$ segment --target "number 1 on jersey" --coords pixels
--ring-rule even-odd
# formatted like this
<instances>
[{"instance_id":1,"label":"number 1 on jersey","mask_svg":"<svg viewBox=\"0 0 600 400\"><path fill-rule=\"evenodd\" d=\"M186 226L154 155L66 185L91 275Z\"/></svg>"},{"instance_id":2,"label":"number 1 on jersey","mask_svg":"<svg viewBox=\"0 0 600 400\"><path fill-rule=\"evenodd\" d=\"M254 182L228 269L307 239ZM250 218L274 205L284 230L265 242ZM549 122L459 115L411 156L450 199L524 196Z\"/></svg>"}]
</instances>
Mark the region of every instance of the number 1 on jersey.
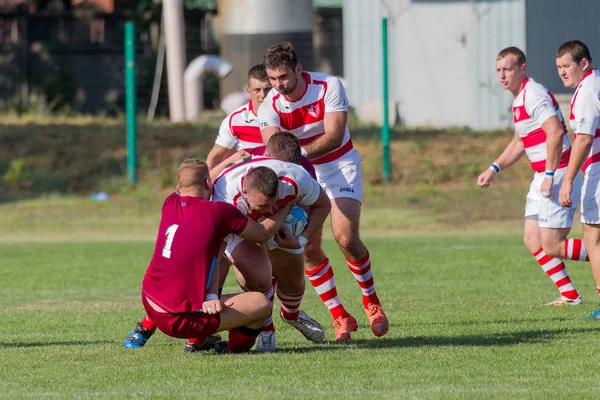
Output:
<instances>
[{"instance_id":1,"label":"number 1 on jersey","mask_svg":"<svg viewBox=\"0 0 600 400\"><path fill-rule=\"evenodd\" d=\"M171 254L171 248L174 236L179 226L177 224L173 224L167 229L165 234L167 237L165 245L162 251L162 256L166 258L170 258Z\"/></svg>"}]
</instances>

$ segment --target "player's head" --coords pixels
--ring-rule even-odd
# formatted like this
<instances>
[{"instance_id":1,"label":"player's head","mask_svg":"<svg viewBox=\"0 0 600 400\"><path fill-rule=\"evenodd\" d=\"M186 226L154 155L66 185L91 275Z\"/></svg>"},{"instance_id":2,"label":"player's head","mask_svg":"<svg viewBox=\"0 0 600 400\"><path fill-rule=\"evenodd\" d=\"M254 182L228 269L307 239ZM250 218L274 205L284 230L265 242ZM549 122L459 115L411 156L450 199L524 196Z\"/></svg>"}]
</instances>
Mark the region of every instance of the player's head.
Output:
<instances>
[{"instance_id":1,"label":"player's head","mask_svg":"<svg viewBox=\"0 0 600 400\"><path fill-rule=\"evenodd\" d=\"M268 48L264 55L263 62L266 72L273 87L280 93L284 95L289 95L295 90L298 84L298 79L300 79L302 74L302 66L298 62L294 48L288 41Z\"/></svg>"},{"instance_id":2,"label":"player's head","mask_svg":"<svg viewBox=\"0 0 600 400\"><path fill-rule=\"evenodd\" d=\"M272 88L271 84L267 75L265 67L261 64L257 64L250 69L248 73L248 82L247 91L250 96L256 111L268 93Z\"/></svg>"},{"instance_id":3,"label":"player's head","mask_svg":"<svg viewBox=\"0 0 600 400\"><path fill-rule=\"evenodd\" d=\"M207 164L203 160L192 158L186 158L180 165L177 174L177 189L180 194L186 196L190 196L201 197L206 199L210 198L210 193L212 189L212 184Z\"/></svg>"},{"instance_id":4,"label":"player's head","mask_svg":"<svg viewBox=\"0 0 600 400\"><path fill-rule=\"evenodd\" d=\"M298 138L292 133L288 131L279 131L272 135L269 139L266 146L265 155L276 158L283 161L300 165L302 161L301 147Z\"/></svg>"},{"instance_id":5,"label":"player's head","mask_svg":"<svg viewBox=\"0 0 600 400\"><path fill-rule=\"evenodd\" d=\"M592 58L588 47L582 42L578 40L572 40L565 42L558 47L556 54L556 63L559 76L563 82L564 86L568 88L575 88L583 78L584 74L593 68L592 63Z\"/></svg>"},{"instance_id":6,"label":"player's head","mask_svg":"<svg viewBox=\"0 0 600 400\"><path fill-rule=\"evenodd\" d=\"M523 81L527 76L527 67L525 54L519 48L512 46L513 47L508 47L499 52L496 59L496 71L502 87L515 95L520 91Z\"/></svg>"},{"instance_id":7,"label":"player's head","mask_svg":"<svg viewBox=\"0 0 600 400\"><path fill-rule=\"evenodd\" d=\"M242 193L250 208L262 214L267 213L272 213L274 204L277 200L277 194L279 181L277 175L272 169L262 166L250 169L244 178Z\"/></svg>"}]
</instances>

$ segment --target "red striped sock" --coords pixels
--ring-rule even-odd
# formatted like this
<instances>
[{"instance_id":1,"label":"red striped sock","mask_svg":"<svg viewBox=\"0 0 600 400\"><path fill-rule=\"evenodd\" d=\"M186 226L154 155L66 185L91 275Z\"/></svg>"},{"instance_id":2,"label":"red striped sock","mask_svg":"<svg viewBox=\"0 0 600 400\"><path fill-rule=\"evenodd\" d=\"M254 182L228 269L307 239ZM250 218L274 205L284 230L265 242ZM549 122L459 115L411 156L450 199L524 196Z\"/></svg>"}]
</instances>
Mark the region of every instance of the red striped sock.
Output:
<instances>
[{"instance_id":1,"label":"red striped sock","mask_svg":"<svg viewBox=\"0 0 600 400\"><path fill-rule=\"evenodd\" d=\"M366 256L361 260L357 261L353 261L346 258L348 266L354 277L361 289L363 294L363 304L366 309L369 303L380 305L380 301L376 293L374 283L371 266L371 262L368 250Z\"/></svg>"},{"instance_id":2,"label":"red striped sock","mask_svg":"<svg viewBox=\"0 0 600 400\"><path fill-rule=\"evenodd\" d=\"M560 293L564 297L573 300L580 297L571 281L563 261L549 256L541 249L532 254L536 259L541 267L549 278L554 282Z\"/></svg>"},{"instance_id":3,"label":"red striped sock","mask_svg":"<svg viewBox=\"0 0 600 400\"><path fill-rule=\"evenodd\" d=\"M269 315L267 319L264 324L263 331L275 331L275 327L273 321L272 315L272 311L274 300L274 288L275 287L271 286L267 290L263 292L263 293L268 300L271 307L271 310ZM246 292L252 291L246 286L245 285L243 289Z\"/></svg>"},{"instance_id":4,"label":"red striped sock","mask_svg":"<svg viewBox=\"0 0 600 400\"><path fill-rule=\"evenodd\" d=\"M141 322L142 327L143 327L151 331L156 329L156 325L152 319L148 316L146 315L142 321Z\"/></svg>"},{"instance_id":5,"label":"red striped sock","mask_svg":"<svg viewBox=\"0 0 600 400\"><path fill-rule=\"evenodd\" d=\"M321 264L314 269L305 272L308 277L310 282L322 301L328 308L334 320L347 317L349 314L342 304L338 296L335 281L334 272L327 257Z\"/></svg>"},{"instance_id":6,"label":"red striped sock","mask_svg":"<svg viewBox=\"0 0 600 400\"><path fill-rule=\"evenodd\" d=\"M576 238L572 238L574 239L569 239L565 240L565 259L579 261L589 261L588 254L582 239Z\"/></svg>"},{"instance_id":7,"label":"red striped sock","mask_svg":"<svg viewBox=\"0 0 600 400\"><path fill-rule=\"evenodd\" d=\"M304 290L297 294L285 294L278 286L277 291L277 296L281 303L281 308L283 317L287 320L297 320L299 313L299 309L303 295L304 295Z\"/></svg>"}]
</instances>

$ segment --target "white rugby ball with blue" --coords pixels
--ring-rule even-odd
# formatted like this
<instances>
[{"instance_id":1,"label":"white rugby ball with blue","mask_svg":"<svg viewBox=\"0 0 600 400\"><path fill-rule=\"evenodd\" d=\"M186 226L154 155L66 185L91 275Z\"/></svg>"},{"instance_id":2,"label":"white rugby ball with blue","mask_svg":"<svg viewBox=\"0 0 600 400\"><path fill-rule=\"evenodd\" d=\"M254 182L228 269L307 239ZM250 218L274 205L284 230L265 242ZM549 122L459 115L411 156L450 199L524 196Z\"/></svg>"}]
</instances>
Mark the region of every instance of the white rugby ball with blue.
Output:
<instances>
[{"instance_id":1,"label":"white rugby ball with blue","mask_svg":"<svg viewBox=\"0 0 600 400\"><path fill-rule=\"evenodd\" d=\"M290 210L284 221L284 227L287 228L296 238L302 234L308 223L308 215L305 209L295 204Z\"/></svg>"}]
</instances>

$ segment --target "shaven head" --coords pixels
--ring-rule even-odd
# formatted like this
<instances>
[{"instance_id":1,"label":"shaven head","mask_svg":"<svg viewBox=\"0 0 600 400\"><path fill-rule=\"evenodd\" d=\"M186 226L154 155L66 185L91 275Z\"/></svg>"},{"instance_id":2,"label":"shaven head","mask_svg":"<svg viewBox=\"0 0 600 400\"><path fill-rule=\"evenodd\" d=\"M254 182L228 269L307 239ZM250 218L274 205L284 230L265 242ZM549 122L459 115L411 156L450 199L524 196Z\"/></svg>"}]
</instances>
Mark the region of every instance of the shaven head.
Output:
<instances>
[{"instance_id":1,"label":"shaven head","mask_svg":"<svg viewBox=\"0 0 600 400\"><path fill-rule=\"evenodd\" d=\"M279 183L277 175L271 168L260 166L253 168L245 175L242 193L250 208L262 214L273 213L273 206L277 200L278 185Z\"/></svg>"},{"instance_id":2,"label":"shaven head","mask_svg":"<svg viewBox=\"0 0 600 400\"><path fill-rule=\"evenodd\" d=\"M210 189L210 176L208 167L206 162L195 158L187 158L181 163L177 172L177 190L183 195L200 196L204 189Z\"/></svg>"},{"instance_id":3,"label":"shaven head","mask_svg":"<svg viewBox=\"0 0 600 400\"><path fill-rule=\"evenodd\" d=\"M244 179L244 188L248 193L256 191L269 198L273 198L276 197L278 188L278 178L276 174L272 169L260 165L259 167L253 168L247 173Z\"/></svg>"},{"instance_id":4,"label":"shaven head","mask_svg":"<svg viewBox=\"0 0 600 400\"><path fill-rule=\"evenodd\" d=\"M287 67L293 70L295 69L298 63L297 55L291 43L289 42L285 42L280 44L274 45L268 48L263 57L263 63L266 69L270 69L275 70L283 67Z\"/></svg>"},{"instance_id":5,"label":"shaven head","mask_svg":"<svg viewBox=\"0 0 600 400\"><path fill-rule=\"evenodd\" d=\"M266 71L266 69L263 64L257 64L252 67L248 72L248 82L249 86L250 84L251 79L255 79L259 81L264 82L269 80Z\"/></svg>"},{"instance_id":6,"label":"shaven head","mask_svg":"<svg viewBox=\"0 0 600 400\"><path fill-rule=\"evenodd\" d=\"M301 147L298 138L292 133L288 131L279 131L272 135L269 139L266 146L266 153L271 157L273 157L283 161L300 165L302 161Z\"/></svg>"},{"instance_id":7,"label":"shaven head","mask_svg":"<svg viewBox=\"0 0 600 400\"><path fill-rule=\"evenodd\" d=\"M561 44L557 50L556 55L556 59L560 58L566 54L570 55L572 60L576 63L580 63L583 59L587 59L591 65L592 59L589 48L582 42L578 40L571 40Z\"/></svg>"},{"instance_id":8,"label":"shaven head","mask_svg":"<svg viewBox=\"0 0 600 400\"><path fill-rule=\"evenodd\" d=\"M511 55L515 57L517 66L521 66L526 63L526 57L523 51L518 48L514 46L512 46L504 49L499 52L496 59L497 61L502 59L509 55Z\"/></svg>"}]
</instances>

